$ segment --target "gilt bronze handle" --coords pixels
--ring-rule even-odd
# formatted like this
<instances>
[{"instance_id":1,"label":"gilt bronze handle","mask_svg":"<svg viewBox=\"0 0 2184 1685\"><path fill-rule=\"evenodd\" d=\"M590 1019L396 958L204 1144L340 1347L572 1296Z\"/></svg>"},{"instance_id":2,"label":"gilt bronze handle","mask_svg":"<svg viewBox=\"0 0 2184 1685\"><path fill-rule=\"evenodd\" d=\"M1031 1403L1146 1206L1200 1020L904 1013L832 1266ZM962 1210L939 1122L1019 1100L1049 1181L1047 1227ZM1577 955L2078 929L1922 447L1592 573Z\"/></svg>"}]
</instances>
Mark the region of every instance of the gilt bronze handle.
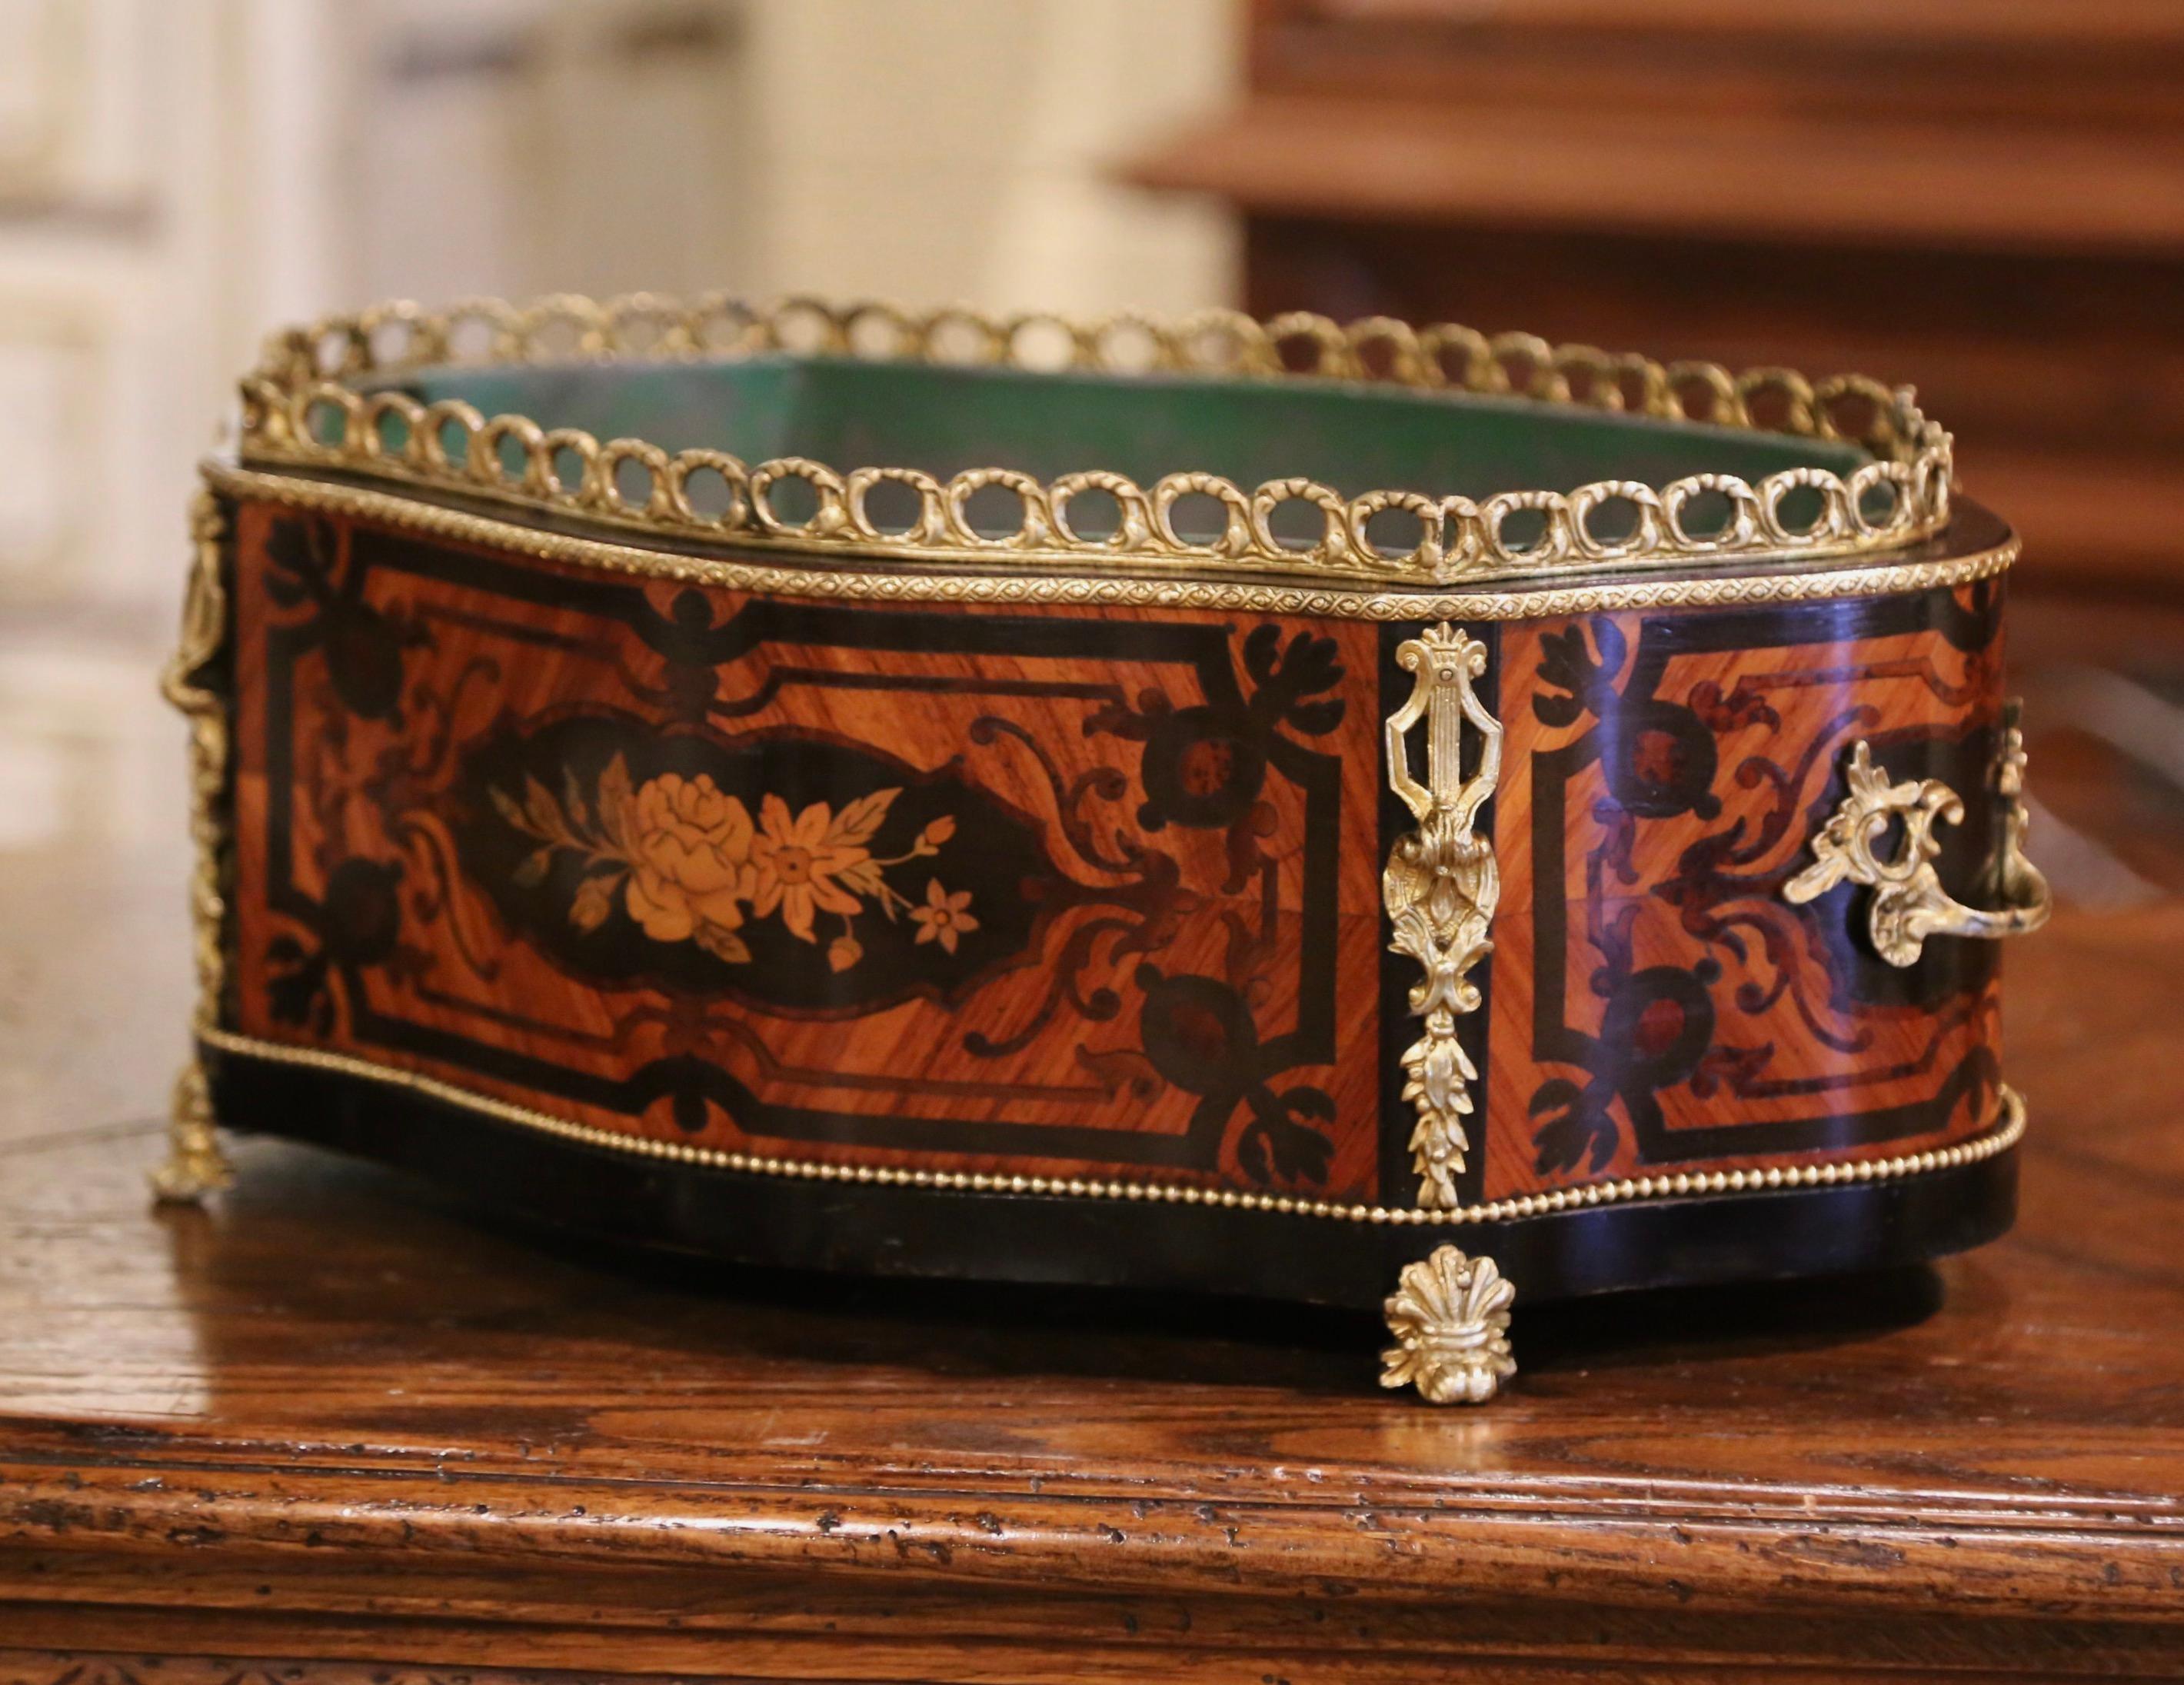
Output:
<instances>
[{"instance_id":1,"label":"gilt bronze handle","mask_svg":"<svg viewBox=\"0 0 2184 1685\"><path fill-rule=\"evenodd\" d=\"M1854 745L1847 770L1849 793L1810 843L1814 862L1783 885L1782 896L1791 903L1808 902L1846 879L1873 889L1868 923L1875 947L1889 964L1907 968L1917 961L1928 936L1946 935L1993 939L2031 932L2047 923L2053 905L2050 884L2022 851L2029 821L2021 794L2026 759L2018 722L2019 705L2013 701L2004 711L2003 739L1992 785L2001 803L2001 838L1983 879L1992 908L1975 907L1954 899L1942 887L1932 862L1941 848L1932 832L1936 822L1962 823L1964 801L1943 781L1930 778L1891 784L1863 739ZM1901 841L1892 857L1882 859L1875 850L1896 820L1902 821Z\"/></svg>"}]
</instances>

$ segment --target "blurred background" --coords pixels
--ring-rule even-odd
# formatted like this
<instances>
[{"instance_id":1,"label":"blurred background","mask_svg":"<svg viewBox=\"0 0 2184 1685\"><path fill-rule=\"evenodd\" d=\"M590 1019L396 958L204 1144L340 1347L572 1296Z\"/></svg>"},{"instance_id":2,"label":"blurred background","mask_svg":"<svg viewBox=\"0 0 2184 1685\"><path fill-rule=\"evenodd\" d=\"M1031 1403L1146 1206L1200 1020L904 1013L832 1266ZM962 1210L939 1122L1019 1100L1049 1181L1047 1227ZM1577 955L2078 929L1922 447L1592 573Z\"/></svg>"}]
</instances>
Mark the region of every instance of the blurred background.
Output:
<instances>
[{"instance_id":1,"label":"blurred background","mask_svg":"<svg viewBox=\"0 0 2184 1685\"><path fill-rule=\"evenodd\" d=\"M383 298L725 288L1090 311L1219 304L1446 320L1652 353L1908 380L1957 434L1964 484L2022 527L2012 667L2028 700L2038 857L2084 916L2133 915L2184 890L2184 20L2180 0L0 0L0 1129L59 1128L56 1096L115 1116L152 1110L181 1049L186 981L181 733L152 690L179 593L190 471L268 327Z\"/></svg>"}]
</instances>

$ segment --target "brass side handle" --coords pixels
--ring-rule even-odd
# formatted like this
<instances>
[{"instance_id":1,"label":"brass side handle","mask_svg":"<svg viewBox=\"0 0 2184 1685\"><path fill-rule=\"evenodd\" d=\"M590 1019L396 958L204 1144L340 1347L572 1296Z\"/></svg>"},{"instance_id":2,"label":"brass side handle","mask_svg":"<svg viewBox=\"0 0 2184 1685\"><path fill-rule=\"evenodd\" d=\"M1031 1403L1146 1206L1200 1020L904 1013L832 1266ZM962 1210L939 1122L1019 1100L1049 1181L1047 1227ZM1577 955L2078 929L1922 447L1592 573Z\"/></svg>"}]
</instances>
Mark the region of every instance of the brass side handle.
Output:
<instances>
[{"instance_id":1,"label":"brass side handle","mask_svg":"<svg viewBox=\"0 0 2184 1685\"><path fill-rule=\"evenodd\" d=\"M1901 968L1915 963L1928 936L1941 935L1994 939L2034 931L2048 922L2053 895L2046 879L2022 851L2029 822L2022 796L2026 759L2014 701L2004 711L2002 748L1992 784L2001 805L1999 845L1983 877L1993 908L1975 907L1957 901L1942 888L1932 862L1941 849L1932 833L1936 823L1961 823L1964 801L1947 784L1932 778L1890 784L1884 771L1874 766L1866 740L1854 744L1847 769L1848 795L1810 841L1814 862L1783 885L1783 898L1794 904L1808 902L1845 880L1872 888L1868 923L1875 946L1885 961ZM1883 859L1875 851L1894 820L1903 823L1900 841L1892 857Z\"/></svg>"}]
</instances>

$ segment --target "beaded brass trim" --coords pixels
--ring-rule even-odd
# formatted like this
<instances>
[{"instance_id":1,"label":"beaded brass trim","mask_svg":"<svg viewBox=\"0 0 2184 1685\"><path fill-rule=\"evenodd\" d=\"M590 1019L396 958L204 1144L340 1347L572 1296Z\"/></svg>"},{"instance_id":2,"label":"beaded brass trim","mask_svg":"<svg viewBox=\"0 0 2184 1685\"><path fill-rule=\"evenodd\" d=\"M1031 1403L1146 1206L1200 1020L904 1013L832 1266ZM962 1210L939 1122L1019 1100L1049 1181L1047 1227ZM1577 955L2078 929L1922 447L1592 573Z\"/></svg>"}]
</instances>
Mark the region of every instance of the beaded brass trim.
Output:
<instances>
[{"instance_id":1,"label":"beaded brass trim","mask_svg":"<svg viewBox=\"0 0 2184 1685\"><path fill-rule=\"evenodd\" d=\"M415 1092L503 1121L595 1147L753 1174L952 1191L1058 1196L1217 1206L1351 1221L1435 1226L1508 1220L1636 1200L1852 1184L1963 1166L1997 1156L2018 1144L2025 1129L2025 1104L2015 1091L2004 1087L1997 1121L1976 1137L1953 1146L1891 1158L1758 1169L1651 1175L1439 1210L1373 1206L1167 1184L896 1169L776 1158L713 1149L604 1130L424 1075L327 1050L292 1046L218 1028L204 1028L198 1035L203 1047L270 1062L337 1073Z\"/></svg>"},{"instance_id":2,"label":"beaded brass trim","mask_svg":"<svg viewBox=\"0 0 2184 1685\"><path fill-rule=\"evenodd\" d=\"M928 569L879 570L736 560L731 555L699 555L543 530L391 492L246 467L214 459L202 465L208 484L228 494L361 518L549 561L754 593L838 600L1153 606L1223 612L1307 615L1373 621L1428 619L1477 622L1590 614L1620 609L1778 604L1953 587L1997 575L2014 565L2020 551L2015 539L1971 554L1927 562L1878 561L1782 573L1613 580L1582 586L1458 594L1135 577L1121 570L1094 574L967 572Z\"/></svg>"},{"instance_id":3,"label":"beaded brass trim","mask_svg":"<svg viewBox=\"0 0 2184 1685\"><path fill-rule=\"evenodd\" d=\"M1711 362L1674 363L1443 324L1419 329L1380 316L1344 326L1305 312L1260 321L1233 311L1209 311L1172 323L1134 315L1078 323L1045 315L991 317L959 308L916 315L883 304L833 305L800 298L763 309L713 294L687 304L644 293L603 303L560 295L521 309L489 299L433 312L402 301L278 332L242 388L240 455L247 461L337 470L687 538L731 539L744 547L951 561L1149 565L1192 573L1251 572L1433 584L1770 556L1824 556L1894 550L1931 535L1948 519L1953 471L1951 436L1920 412L1909 390L1846 374L1816 382L1779 367L1735 373ZM920 470L893 466L841 470L799 456L747 464L718 449L681 451L482 412L458 399L424 405L398 390L357 387L429 366L614 360L649 362L783 353L927 362L1383 383L1507 395L1537 401L1863 444L1877 459L1847 476L1808 466L1748 482L1730 474L1696 474L1663 486L1605 480L1568 491L1508 490L1480 501L1384 488L1348 497L1306 477L1276 478L1249 490L1216 475L1178 471L1146 488L1119 473L1088 470L1045 483L1012 469L973 468L944 483ZM882 528L866 510L867 494L883 481L910 486L920 509L906 528ZM1019 499L1017 529L994 534L971 523L969 499L997 485ZM1195 543L1177 533L1174 507L1184 497L1211 497L1225 512L1219 537ZM1070 503L1089 489L1111 495L1120 514L1113 533L1091 537L1071 525ZM1318 538L1290 545L1273 531L1274 512L1294 501L1319 511ZM800 522L777 514L770 493L786 479L803 482L817 506ZM1368 527L1392 511L1414 523L1408 550L1384 549ZM692 502L691 483L709 473L726 489L723 511L708 515ZM1704 531L1686 523L1692 503L1719 498L1724 517ZM1529 511L1544 523L1529 542L1511 538L1507 522ZM1797 494L1815 494L1810 522L1794 525L1783 507ZM627 464L642 471L647 488L634 498L620 483ZM1602 529L1602 510L1628 510L1619 530Z\"/></svg>"}]
</instances>

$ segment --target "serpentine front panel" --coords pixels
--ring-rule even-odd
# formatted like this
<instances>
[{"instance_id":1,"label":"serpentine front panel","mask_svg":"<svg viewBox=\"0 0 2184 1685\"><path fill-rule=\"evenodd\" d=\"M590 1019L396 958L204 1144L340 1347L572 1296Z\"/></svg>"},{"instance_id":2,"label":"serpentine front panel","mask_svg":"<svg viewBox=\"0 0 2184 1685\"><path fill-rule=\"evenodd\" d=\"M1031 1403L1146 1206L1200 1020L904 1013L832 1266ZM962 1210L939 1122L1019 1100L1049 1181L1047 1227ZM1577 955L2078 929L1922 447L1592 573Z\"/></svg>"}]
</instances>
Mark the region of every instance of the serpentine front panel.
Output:
<instances>
[{"instance_id":1,"label":"serpentine front panel","mask_svg":"<svg viewBox=\"0 0 2184 1685\"><path fill-rule=\"evenodd\" d=\"M1675 610L1480 624L1470 636L1479 715L1498 711L1506 771L1479 824L1502 879L1491 951L1471 967L1485 1009L1443 1013L1486 1106L1440 1198L1422 1175L1403 1055L1422 1030L1405 957L1384 951L1382 868L1413 823L1379 778L1384 701L1412 683L1403 627L1329 617L810 601L590 573L345 517L255 500L234 511L238 766L236 1029L270 1043L326 1049L565 1119L604 1138L881 1170L1131 1180L1360 1207L1457 1208L1647 1174L1883 1158L1975 1136L1998 1115L1994 949L1953 944L1916 970L1892 968L1853 940L1854 885L1799 907L1780 896L1859 736L1892 767L1976 789L1997 747L2000 589L1992 582L1784 609ZM1992 847L1984 806L1950 838L1951 866Z\"/></svg>"}]
</instances>

